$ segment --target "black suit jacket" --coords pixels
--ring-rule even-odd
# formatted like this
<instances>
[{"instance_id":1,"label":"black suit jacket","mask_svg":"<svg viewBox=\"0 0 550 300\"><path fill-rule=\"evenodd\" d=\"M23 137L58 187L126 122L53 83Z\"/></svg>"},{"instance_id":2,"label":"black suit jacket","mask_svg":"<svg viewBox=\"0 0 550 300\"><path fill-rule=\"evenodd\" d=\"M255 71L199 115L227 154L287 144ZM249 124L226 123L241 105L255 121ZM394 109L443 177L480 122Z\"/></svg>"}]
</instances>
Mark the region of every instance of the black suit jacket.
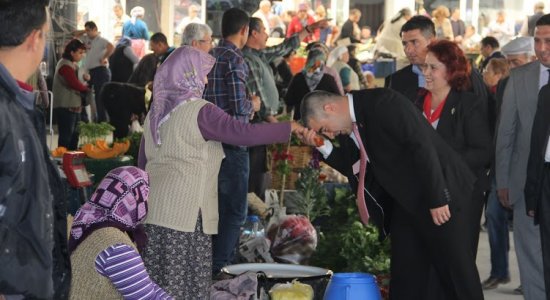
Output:
<instances>
[{"instance_id":1,"label":"black suit jacket","mask_svg":"<svg viewBox=\"0 0 550 300\"><path fill-rule=\"evenodd\" d=\"M530 152L528 162L526 182L524 192L525 193L526 207L527 212L531 210L535 210L535 222L538 223L538 210L540 206L543 175L546 149L550 133L550 86L546 85L540 90L538 98L538 105L532 129Z\"/></svg>"},{"instance_id":2,"label":"black suit jacket","mask_svg":"<svg viewBox=\"0 0 550 300\"><path fill-rule=\"evenodd\" d=\"M475 177L464 162L430 126L413 104L400 94L387 89L371 89L352 92L356 119L361 137L370 160L367 169L365 199L372 220L380 229L382 234L388 233L393 205L399 205L422 223L431 222L430 208L440 207L449 204L452 210L457 209L469 204ZM359 158L359 150L349 135L339 135L339 146L334 148L326 162L347 177L353 190L357 190L358 176L353 174L352 166Z\"/></svg>"},{"instance_id":3,"label":"black suit jacket","mask_svg":"<svg viewBox=\"0 0 550 300\"><path fill-rule=\"evenodd\" d=\"M478 178L479 186L482 190L487 190L489 186L489 181L487 177L487 170L492 160L493 155L492 146L492 139L488 121L484 110L481 103L474 94L467 92L459 92L451 89L444 106L436 130L443 139L463 158L466 163ZM424 96L418 96L416 103L417 107L422 111L424 102Z\"/></svg>"}]
</instances>

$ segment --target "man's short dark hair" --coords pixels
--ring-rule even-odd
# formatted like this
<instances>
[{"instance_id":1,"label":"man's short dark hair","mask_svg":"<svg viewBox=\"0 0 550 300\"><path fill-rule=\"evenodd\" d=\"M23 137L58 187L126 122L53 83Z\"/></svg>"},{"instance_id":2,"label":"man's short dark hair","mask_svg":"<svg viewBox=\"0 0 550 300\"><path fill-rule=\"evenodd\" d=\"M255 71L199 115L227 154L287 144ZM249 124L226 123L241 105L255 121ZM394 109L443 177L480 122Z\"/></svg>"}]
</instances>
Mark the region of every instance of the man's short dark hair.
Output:
<instances>
[{"instance_id":1,"label":"man's short dark hair","mask_svg":"<svg viewBox=\"0 0 550 300\"><path fill-rule=\"evenodd\" d=\"M320 117L324 114L323 107L327 103L338 101L340 99L339 95L324 91L317 90L309 93L304 96L301 102L300 108L301 116L301 122L305 127L309 127L309 122L311 118L315 119Z\"/></svg>"},{"instance_id":2,"label":"man's short dark hair","mask_svg":"<svg viewBox=\"0 0 550 300\"><path fill-rule=\"evenodd\" d=\"M41 29L47 21L47 14L46 9L50 1L44 0L4 0L0 2L0 29L0 47L15 47L21 45L28 36L30 35L32 31Z\"/></svg>"},{"instance_id":3,"label":"man's short dark hair","mask_svg":"<svg viewBox=\"0 0 550 300\"><path fill-rule=\"evenodd\" d=\"M250 17L245 11L234 7L224 12L222 19L222 25L221 23L222 31L222 38L226 38L233 35L238 33L244 26L248 26Z\"/></svg>"},{"instance_id":4,"label":"man's short dark hair","mask_svg":"<svg viewBox=\"0 0 550 300\"><path fill-rule=\"evenodd\" d=\"M539 26L550 26L550 14L546 14L544 15L538 19L535 25L536 27Z\"/></svg>"},{"instance_id":5,"label":"man's short dark hair","mask_svg":"<svg viewBox=\"0 0 550 300\"><path fill-rule=\"evenodd\" d=\"M162 33L160 32L158 32L154 34L150 37L150 42L153 42L157 44L162 43L168 45L167 37Z\"/></svg>"},{"instance_id":6,"label":"man's short dark hair","mask_svg":"<svg viewBox=\"0 0 550 300\"><path fill-rule=\"evenodd\" d=\"M249 36L251 36L253 31L260 32L262 21L261 19L255 17L251 17L249 23Z\"/></svg>"},{"instance_id":7,"label":"man's short dark hair","mask_svg":"<svg viewBox=\"0 0 550 300\"><path fill-rule=\"evenodd\" d=\"M481 46L484 47L489 46L493 49L497 49L500 47L499 43L497 39L491 36L487 36L481 40Z\"/></svg>"},{"instance_id":8,"label":"man's short dark hair","mask_svg":"<svg viewBox=\"0 0 550 300\"><path fill-rule=\"evenodd\" d=\"M98 28L95 22L91 21L87 21L84 26L84 27L88 29L93 30Z\"/></svg>"},{"instance_id":9,"label":"man's short dark hair","mask_svg":"<svg viewBox=\"0 0 550 300\"><path fill-rule=\"evenodd\" d=\"M418 29L422 34L425 38L429 39L436 36L435 30L435 26L432 20L426 16L420 15L416 15L407 21L401 28L400 35L404 32L406 32Z\"/></svg>"}]
</instances>

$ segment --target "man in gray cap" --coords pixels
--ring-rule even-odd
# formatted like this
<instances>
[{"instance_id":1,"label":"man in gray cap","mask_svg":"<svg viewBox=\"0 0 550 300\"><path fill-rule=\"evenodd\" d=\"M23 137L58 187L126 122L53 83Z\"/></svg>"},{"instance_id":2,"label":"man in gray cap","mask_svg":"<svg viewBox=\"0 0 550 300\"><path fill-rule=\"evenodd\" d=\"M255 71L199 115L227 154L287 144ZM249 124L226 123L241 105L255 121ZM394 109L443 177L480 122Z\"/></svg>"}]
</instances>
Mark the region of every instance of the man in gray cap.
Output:
<instances>
[{"instance_id":1,"label":"man in gray cap","mask_svg":"<svg viewBox=\"0 0 550 300\"><path fill-rule=\"evenodd\" d=\"M508 260L509 246L509 218L511 211L509 207L499 202L493 177L493 184L487 199L486 218L486 226L489 237L489 241L491 258L491 270L489 278L482 283L483 289L494 289L500 284L506 283L510 281L510 277ZM502 54L506 57L510 69L524 65L532 61L534 58L533 37L519 37L504 45L501 49ZM495 119L499 117L500 106L506 85L509 77L501 79L498 84L496 93L494 114L496 115ZM515 289L520 291L521 289Z\"/></svg>"}]
</instances>

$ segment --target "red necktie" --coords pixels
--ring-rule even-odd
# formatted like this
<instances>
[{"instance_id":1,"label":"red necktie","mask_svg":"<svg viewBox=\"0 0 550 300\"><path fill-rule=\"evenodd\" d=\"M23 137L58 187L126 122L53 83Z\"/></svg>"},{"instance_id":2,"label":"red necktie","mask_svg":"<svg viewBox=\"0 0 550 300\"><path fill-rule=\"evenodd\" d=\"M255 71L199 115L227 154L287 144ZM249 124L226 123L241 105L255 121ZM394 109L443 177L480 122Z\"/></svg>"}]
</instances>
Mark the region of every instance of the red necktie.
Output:
<instances>
[{"instance_id":1,"label":"red necktie","mask_svg":"<svg viewBox=\"0 0 550 300\"><path fill-rule=\"evenodd\" d=\"M358 128L356 124L357 123L353 123L353 132L356 138L359 147L360 153L360 165L358 186L356 202L359 210L361 220L365 226L368 224L369 219L369 215L367 207L365 202L364 187L365 176L366 172L366 168L368 157L360 136Z\"/></svg>"}]
</instances>

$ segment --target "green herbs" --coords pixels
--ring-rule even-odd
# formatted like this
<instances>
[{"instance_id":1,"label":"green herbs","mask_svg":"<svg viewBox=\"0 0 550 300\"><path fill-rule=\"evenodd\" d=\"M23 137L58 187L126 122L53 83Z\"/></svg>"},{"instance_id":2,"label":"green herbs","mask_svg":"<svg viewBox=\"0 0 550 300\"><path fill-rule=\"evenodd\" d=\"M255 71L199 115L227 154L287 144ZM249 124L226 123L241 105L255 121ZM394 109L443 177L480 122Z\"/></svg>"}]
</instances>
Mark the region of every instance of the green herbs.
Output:
<instances>
[{"instance_id":1,"label":"green herbs","mask_svg":"<svg viewBox=\"0 0 550 300\"><path fill-rule=\"evenodd\" d=\"M110 124L106 122L96 123L91 123L79 122L78 127L80 140L80 144L94 143L98 139L105 139L105 137L111 135L115 128Z\"/></svg>"}]
</instances>

